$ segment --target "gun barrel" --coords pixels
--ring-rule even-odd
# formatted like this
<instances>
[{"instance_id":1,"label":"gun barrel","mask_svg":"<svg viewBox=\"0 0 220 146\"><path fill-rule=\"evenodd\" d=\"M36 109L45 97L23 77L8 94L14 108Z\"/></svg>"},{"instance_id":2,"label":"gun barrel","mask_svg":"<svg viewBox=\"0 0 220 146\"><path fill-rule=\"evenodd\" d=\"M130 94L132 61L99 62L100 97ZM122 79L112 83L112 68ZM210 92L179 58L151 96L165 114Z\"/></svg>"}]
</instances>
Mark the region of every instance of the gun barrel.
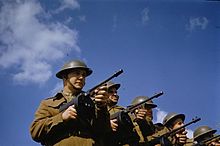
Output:
<instances>
[{"instance_id":1,"label":"gun barrel","mask_svg":"<svg viewBox=\"0 0 220 146\"><path fill-rule=\"evenodd\" d=\"M94 90L102 85L106 83L115 77L119 76L122 72L123 74L123 70L121 69L115 73L111 76L97 85L87 91L86 94L88 95Z\"/></svg>"},{"instance_id":2,"label":"gun barrel","mask_svg":"<svg viewBox=\"0 0 220 146\"><path fill-rule=\"evenodd\" d=\"M141 105L155 98L157 98L162 95L164 94L162 90L161 92L157 93L153 96L137 104L131 106L126 109L126 112L130 112L134 110Z\"/></svg>"}]
</instances>

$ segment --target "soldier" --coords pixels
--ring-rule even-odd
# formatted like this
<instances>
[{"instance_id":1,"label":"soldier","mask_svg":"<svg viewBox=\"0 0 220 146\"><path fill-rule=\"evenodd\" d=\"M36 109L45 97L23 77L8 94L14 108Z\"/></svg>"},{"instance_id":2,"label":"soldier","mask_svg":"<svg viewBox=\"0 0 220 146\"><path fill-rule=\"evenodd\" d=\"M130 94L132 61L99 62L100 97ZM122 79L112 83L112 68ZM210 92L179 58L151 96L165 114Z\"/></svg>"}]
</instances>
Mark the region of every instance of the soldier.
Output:
<instances>
[{"instance_id":1,"label":"soldier","mask_svg":"<svg viewBox=\"0 0 220 146\"><path fill-rule=\"evenodd\" d=\"M154 101L150 100L143 105L136 109L132 114L133 118L132 117L133 121L135 128L140 138L139 144L145 145L149 143L147 142L153 139L152 138L151 136L156 133L160 130L161 130L161 124L158 124L154 125L152 121L153 119L153 109L157 107L157 105L152 102ZM131 104L134 105L141 103L141 102L150 99L146 96L137 96L132 102ZM151 146L156 144L148 144L151 145Z\"/></svg>"},{"instance_id":2,"label":"soldier","mask_svg":"<svg viewBox=\"0 0 220 146\"><path fill-rule=\"evenodd\" d=\"M170 113L163 119L163 125L167 127L166 128L170 131L180 127L184 125L185 116L184 114ZM184 127L182 130L180 130L174 135L168 138L171 144L167 144L165 145L181 146L185 145L187 143L187 139L188 139L186 135L187 133L187 132Z\"/></svg>"},{"instance_id":3,"label":"soldier","mask_svg":"<svg viewBox=\"0 0 220 146\"><path fill-rule=\"evenodd\" d=\"M217 130L215 130L207 126L201 126L197 128L193 133L193 137L195 145L196 146L220 146L220 139L219 135L215 135L215 132L216 134Z\"/></svg>"},{"instance_id":4,"label":"soldier","mask_svg":"<svg viewBox=\"0 0 220 146\"><path fill-rule=\"evenodd\" d=\"M123 110L124 108L124 107L117 105L119 98L118 93L117 95L117 91L120 87L120 84L112 83L114 82L109 81L107 84L108 100L107 104L108 110L110 114L111 115ZM111 127L113 131L117 131L118 124L117 123L117 119L113 119L109 121L111 122Z\"/></svg>"},{"instance_id":5,"label":"soldier","mask_svg":"<svg viewBox=\"0 0 220 146\"><path fill-rule=\"evenodd\" d=\"M79 60L74 60L65 64L61 70L56 74L56 77L63 80L63 91L59 92L53 97L48 98L42 101L35 114L35 118L30 127L30 132L32 137L35 141L47 146L52 146L50 145L59 146L65 146L69 145L82 146L93 146L99 144L99 137L106 132L110 130L110 123L109 114L107 110L107 97L106 88L107 87L103 86L95 90L93 96L95 107L94 105L95 117L89 121L85 121L80 117L79 113L76 108L76 105L70 106L64 111L60 113L59 109L63 104L67 103L73 99L76 99L78 94L82 93L82 89L84 86L86 77L90 75L92 71L85 63ZM84 113L85 115L89 115L91 113Z\"/></svg>"},{"instance_id":6,"label":"soldier","mask_svg":"<svg viewBox=\"0 0 220 146\"><path fill-rule=\"evenodd\" d=\"M133 131L133 124L128 114L123 114L124 107L117 105L119 98L117 92L120 87L120 84L117 84L110 81L110 82L107 83L108 99L108 103L107 101L108 106L108 110L111 116L112 116L114 117L110 120L112 131L106 135L104 139L105 143L106 146L116 146L129 145L133 146L137 144L134 143L138 142L136 139L138 135ZM113 116L115 113L116 117Z\"/></svg>"}]
</instances>

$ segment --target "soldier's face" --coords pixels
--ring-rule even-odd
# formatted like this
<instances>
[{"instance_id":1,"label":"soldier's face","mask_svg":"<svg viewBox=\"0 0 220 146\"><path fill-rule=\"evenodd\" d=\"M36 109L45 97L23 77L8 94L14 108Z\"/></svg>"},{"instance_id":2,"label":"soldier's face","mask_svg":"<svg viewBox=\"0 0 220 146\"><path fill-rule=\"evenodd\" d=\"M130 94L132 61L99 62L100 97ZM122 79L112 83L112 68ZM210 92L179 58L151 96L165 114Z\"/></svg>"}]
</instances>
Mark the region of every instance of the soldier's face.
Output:
<instances>
[{"instance_id":1,"label":"soldier's face","mask_svg":"<svg viewBox=\"0 0 220 146\"><path fill-rule=\"evenodd\" d=\"M147 115L146 116L150 118L152 121L153 119L153 113L152 108L148 108L150 109L147 109Z\"/></svg>"},{"instance_id":2,"label":"soldier's face","mask_svg":"<svg viewBox=\"0 0 220 146\"><path fill-rule=\"evenodd\" d=\"M180 127L184 125L184 123L182 119L181 118L177 118L177 119L173 121L173 125L172 129L175 129Z\"/></svg>"},{"instance_id":3,"label":"soldier's face","mask_svg":"<svg viewBox=\"0 0 220 146\"><path fill-rule=\"evenodd\" d=\"M119 96L117 94L117 89L115 88L111 88L107 90L109 91L108 92L109 98L112 102L117 103L119 98Z\"/></svg>"},{"instance_id":4,"label":"soldier's face","mask_svg":"<svg viewBox=\"0 0 220 146\"><path fill-rule=\"evenodd\" d=\"M147 118L151 119L152 121L153 119L153 112L152 107L151 107L146 104L144 105L144 109L146 109L146 114Z\"/></svg>"},{"instance_id":5,"label":"soldier's face","mask_svg":"<svg viewBox=\"0 0 220 146\"><path fill-rule=\"evenodd\" d=\"M76 89L81 90L83 88L85 84L86 72L87 71L79 69L75 69L73 70L67 75L67 79L71 86Z\"/></svg>"},{"instance_id":6,"label":"soldier's face","mask_svg":"<svg viewBox=\"0 0 220 146\"><path fill-rule=\"evenodd\" d=\"M203 142L201 141L207 140L213 137L214 135L211 133L207 133L202 135L198 138L197 139L198 142ZM213 146L212 144L211 146Z\"/></svg>"}]
</instances>

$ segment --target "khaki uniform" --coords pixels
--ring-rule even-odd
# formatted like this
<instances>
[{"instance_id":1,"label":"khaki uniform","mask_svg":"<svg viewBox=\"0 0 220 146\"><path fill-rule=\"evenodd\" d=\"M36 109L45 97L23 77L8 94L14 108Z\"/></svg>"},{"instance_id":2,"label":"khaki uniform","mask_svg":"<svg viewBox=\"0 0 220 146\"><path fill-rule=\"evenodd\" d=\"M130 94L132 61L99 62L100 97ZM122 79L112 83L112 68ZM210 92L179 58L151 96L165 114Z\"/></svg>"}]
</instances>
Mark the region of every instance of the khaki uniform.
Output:
<instances>
[{"instance_id":1,"label":"khaki uniform","mask_svg":"<svg viewBox=\"0 0 220 146\"><path fill-rule=\"evenodd\" d=\"M195 145L194 142L193 138L189 139L187 139L186 144L183 146L194 146Z\"/></svg>"},{"instance_id":2,"label":"khaki uniform","mask_svg":"<svg viewBox=\"0 0 220 146\"><path fill-rule=\"evenodd\" d=\"M35 114L35 118L30 127L30 132L32 137L36 142L40 142L42 145L51 146L49 145L60 146L89 146L100 145L98 146L104 145L99 142L100 137L106 132L110 130L109 115L106 108L101 110L96 110L96 117L99 117L93 121L90 126L86 126L81 124L76 120L62 121L62 113L59 112L59 109L62 104L67 103L67 96L64 97L62 93L58 93L55 97L49 98L42 101L40 105Z\"/></svg>"},{"instance_id":3,"label":"khaki uniform","mask_svg":"<svg viewBox=\"0 0 220 146\"><path fill-rule=\"evenodd\" d=\"M140 123L136 121L135 122L135 118L133 114L128 115L131 117L132 121L134 126L133 131L137 133L138 134L134 136L136 137L134 138L136 142L131 143L122 145L125 146L151 146L153 145L148 145L148 141L154 138L151 136L156 133L159 134L161 134L157 132L165 127L162 127L162 128L153 124L151 120L146 118L146 120L144 120L144 124L143 126L139 125ZM115 113L124 109L125 108L116 105L110 108L108 108L111 115ZM117 146L123 146L119 144L118 144ZM113 145L116 146L116 144Z\"/></svg>"},{"instance_id":4,"label":"khaki uniform","mask_svg":"<svg viewBox=\"0 0 220 146\"><path fill-rule=\"evenodd\" d=\"M123 110L124 110L124 107L117 105L115 105L111 107L108 107L108 110L110 114L111 115Z\"/></svg>"},{"instance_id":5,"label":"khaki uniform","mask_svg":"<svg viewBox=\"0 0 220 146\"><path fill-rule=\"evenodd\" d=\"M162 133L164 133L164 128L165 127L160 127L156 125L154 125L152 121L149 119L147 117L145 121L144 119L141 123L134 120L133 121L135 128L135 129L137 132L140 138L139 143L140 146L155 146L153 145L148 142L152 140L156 137ZM163 130L161 130L162 128Z\"/></svg>"},{"instance_id":6,"label":"khaki uniform","mask_svg":"<svg viewBox=\"0 0 220 146\"><path fill-rule=\"evenodd\" d=\"M104 140L105 146L123 146L116 140L117 138L117 132L111 131L104 137ZM123 110L124 108L124 107L116 105L112 106L108 106L108 111L110 115L112 115Z\"/></svg>"}]
</instances>

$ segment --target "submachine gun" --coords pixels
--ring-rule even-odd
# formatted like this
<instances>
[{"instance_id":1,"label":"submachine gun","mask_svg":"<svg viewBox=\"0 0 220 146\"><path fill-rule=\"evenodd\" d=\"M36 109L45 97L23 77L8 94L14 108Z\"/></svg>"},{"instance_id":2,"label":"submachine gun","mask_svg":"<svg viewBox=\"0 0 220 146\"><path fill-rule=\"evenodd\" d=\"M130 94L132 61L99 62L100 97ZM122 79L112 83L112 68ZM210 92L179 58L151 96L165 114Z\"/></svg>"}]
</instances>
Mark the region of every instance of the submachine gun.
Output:
<instances>
[{"instance_id":1,"label":"submachine gun","mask_svg":"<svg viewBox=\"0 0 220 146\"><path fill-rule=\"evenodd\" d=\"M131 113L133 112L141 106L147 102L155 98L157 98L163 94L162 90L161 92L156 94L148 99L144 100L141 102L137 104L129 106L125 109L121 111L115 113L111 115L110 114L110 119L117 119L118 127L117 131L114 133L115 139L119 144L123 144L132 143L136 141L139 141L139 137L137 133L134 130L134 126L132 121L129 115L129 113Z\"/></svg>"},{"instance_id":2,"label":"submachine gun","mask_svg":"<svg viewBox=\"0 0 220 146\"><path fill-rule=\"evenodd\" d=\"M190 123L185 124L182 126L172 130L161 135L159 135L153 139L154 140L149 141L149 145L152 145L161 144L161 146L170 146L170 144L167 144L167 139L168 137L172 137L173 136L186 127L201 120L201 118L198 118L196 117L191 120L193 121L188 122Z\"/></svg>"},{"instance_id":3,"label":"submachine gun","mask_svg":"<svg viewBox=\"0 0 220 146\"><path fill-rule=\"evenodd\" d=\"M115 77L119 76L124 71L121 69L115 73L111 76L97 85L85 92L82 92L79 94L69 102L61 106L59 110L62 112L68 108L70 106L74 105L77 112L78 118L79 119L83 122L89 123L93 118L94 120L95 114L95 104L91 97L93 94L94 90L101 86L105 84L109 81Z\"/></svg>"}]
</instances>

